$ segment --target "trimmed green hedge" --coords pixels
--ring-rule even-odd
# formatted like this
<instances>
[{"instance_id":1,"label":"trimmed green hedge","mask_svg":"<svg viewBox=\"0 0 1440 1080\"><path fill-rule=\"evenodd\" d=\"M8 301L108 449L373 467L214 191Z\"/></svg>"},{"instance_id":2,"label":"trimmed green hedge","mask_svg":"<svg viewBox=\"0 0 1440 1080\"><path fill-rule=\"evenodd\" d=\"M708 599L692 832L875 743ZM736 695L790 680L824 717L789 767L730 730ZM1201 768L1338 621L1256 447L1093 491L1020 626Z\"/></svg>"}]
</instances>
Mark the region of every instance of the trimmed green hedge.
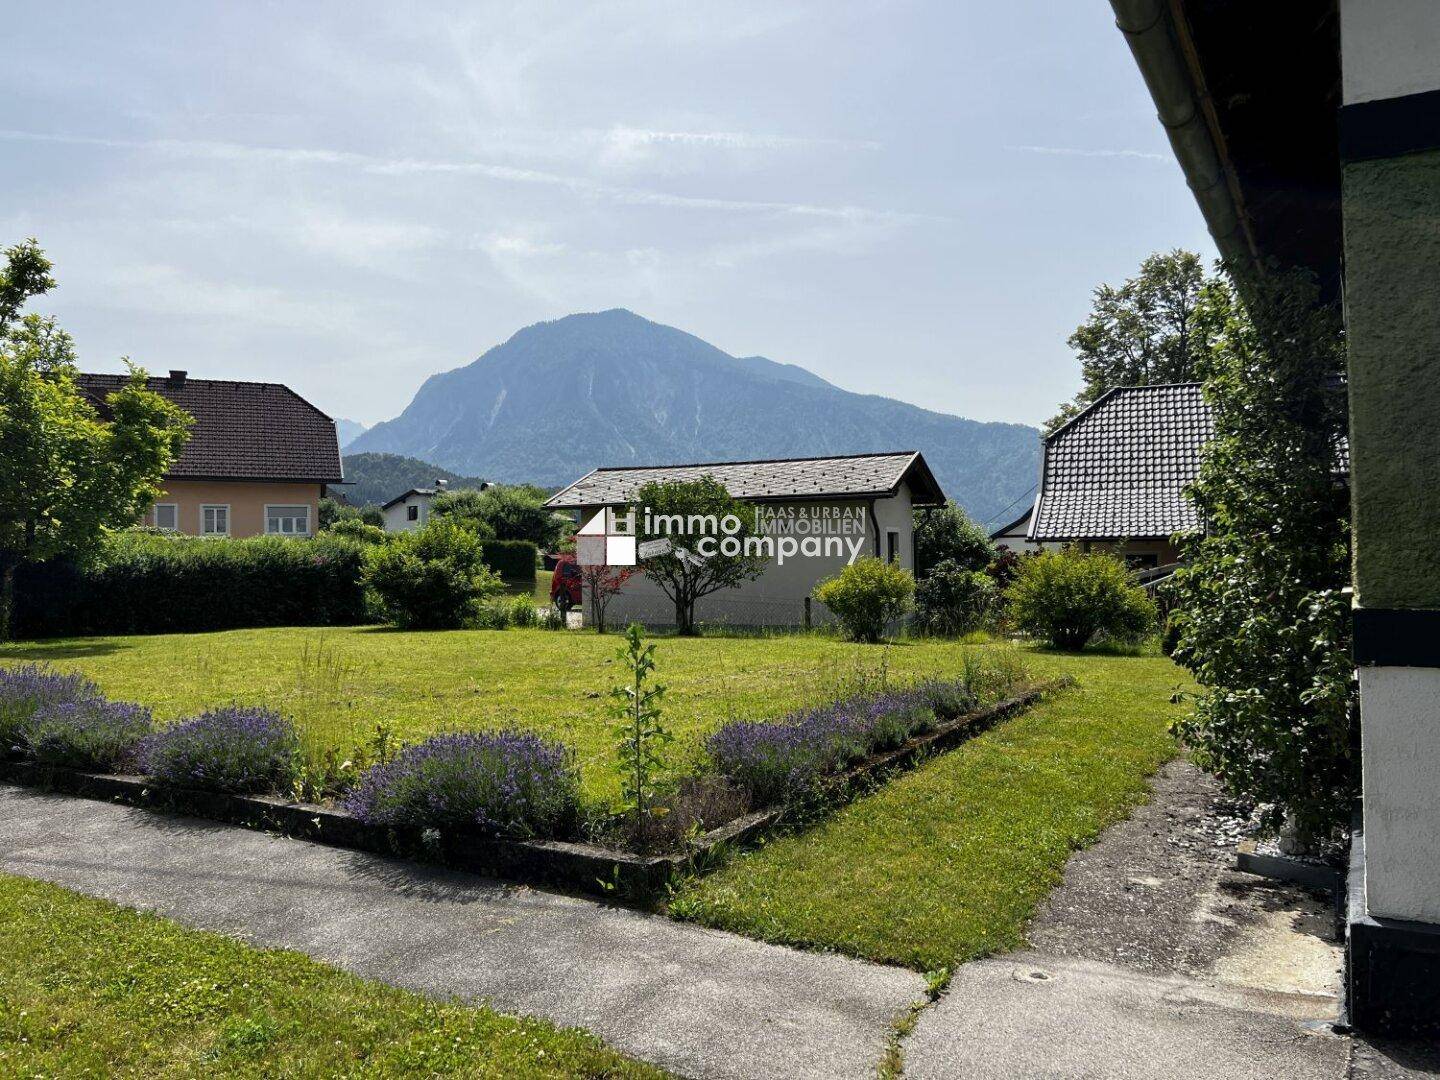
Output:
<instances>
[{"instance_id":1,"label":"trimmed green hedge","mask_svg":"<svg viewBox=\"0 0 1440 1080\"><path fill-rule=\"evenodd\" d=\"M538 548L533 542L518 540L483 540L482 545L484 562L490 569L508 581L527 581L533 583L536 579L538 559Z\"/></svg>"},{"instance_id":2,"label":"trimmed green hedge","mask_svg":"<svg viewBox=\"0 0 1440 1080\"><path fill-rule=\"evenodd\" d=\"M15 634L24 637L189 632L286 625L344 625L368 622L362 576L366 546L355 541L325 536L310 539L263 537L239 540L186 538L127 532L111 538L97 556L81 567L63 560L23 568L17 573Z\"/></svg>"}]
</instances>

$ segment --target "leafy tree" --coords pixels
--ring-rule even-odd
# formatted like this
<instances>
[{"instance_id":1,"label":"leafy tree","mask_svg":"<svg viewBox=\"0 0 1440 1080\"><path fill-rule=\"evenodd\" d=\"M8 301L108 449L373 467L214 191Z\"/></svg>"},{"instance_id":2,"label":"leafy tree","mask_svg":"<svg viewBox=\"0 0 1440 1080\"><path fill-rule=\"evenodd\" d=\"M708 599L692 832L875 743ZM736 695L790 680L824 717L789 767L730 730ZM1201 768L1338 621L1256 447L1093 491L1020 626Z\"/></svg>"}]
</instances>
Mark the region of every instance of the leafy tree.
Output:
<instances>
[{"instance_id":1,"label":"leafy tree","mask_svg":"<svg viewBox=\"0 0 1440 1080\"><path fill-rule=\"evenodd\" d=\"M159 395L147 390L144 371L131 365L128 384L108 396L102 413L77 387L73 339L50 318L18 314L26 300L54 286L48 261L33 240L7 249L5 270L0 271L0 640L8 639L14 596L14 574L20 564L92 550L109 530L131 526L160 495L162 478L185 442L190 417Z\"/></svg>"},{"instance_id":2,"label":"leafy tree","mask_svg":"<svg viewBox=\"0 0 1440 1080\"><path fill-rule=\"evenodd\" d=\"M1206 531L1183 541L1184 563L1172 579L1174 658L1190 670L1201 687L1192 712L1176 726L1202 765L1216 772L1230 792L1261 804L1267 826L1277 829L1288 816L1303 843L1344 828L1358 787L1358 761L1351 742L1357 718L1350 646L1348 501L1337 475L1338 447L1345 429L1345 399L1334 378L1345 367L1338 312L1319 306L1312 281L1274 273L1237 291L1218 281L1206 291L1206 312L1217 328L1213 346L1202 363L1205 393L1216 425L1191 494L1206 522Z\"/></svg>"},{"instance_id":3,"label":"leafy tree","mask_svg":"<svg viewBox=\"0 0 1440 1080\"><path fill-rule=\"evenodd\" d=\"M1092 313L1066 341L1080 359L1084 385L1074 402L1068 403L1047 423L1047 431L1054 430L1108 390L1121 386L1186 382L1198 380L1197 360L1210 346L1205 322L1195 316L1207 279L1202 260L1197 254L1178 249L1170 252L1152 254L1143 261L1138 274L1118 288L1103 284L1095 290Z\"/></svg>"},{"instance_id":4,"label":"leafy tree","mask_svg":"<svg viewBox=\"0 0 1440 1080\"><path fill-rule=\"evenodd\" d=\"M380 507L373 505L356 506L332 497L327 497L320 500L318 506L318 527L321 531L332 529L337 522L355 520L366 525L383 528L384 518Z\"/></svg>"},{"instance_id":5,"label":"leafy tree","mask_svg":"<svg viewBox=\"0 0 1440 1080\"><path fill-rule=\"evenodd\" d=\"M1073 547L1058 552L1042 553L1022 561L1018 577L1006 594L1012 623L1022 631L1049 642L1061 649L1078 651L1098 635L1124 640L1134 640L1157 628L1157 608L1143 590L1134 584L1122 561L1108 554L1084 554Z\"/></svg>"},{"instance_id":6,"label":"leafy tree","mask_svg":"<svg viewBox=\"0 0 1440 1080\"><path fill-rule=\"evenodd\" d=\"M643 571L673 602L678 633L686 635L696 634L695 605L703 597L760 577L768 563L764 556L715 553L702 558L696 555L696 546L703 537L724 541L723 524L728 517L740 522L733 535L742 542L755 531L754 508L731 497L723 485L710 476L693 481L649 482L636 492L635 514L639 542L672 539L676 549L644 560ZM661 522L677 518L685 523L682 533L668 531Z\"/></svg>"},{"instance_id":7,"label":"leafy tree","mask_svg":"<svg viewBox=\"0 0 1440 1080\"><path fill-rule=\"evenodd\" d=\"M914 512L914 525L916 576L921 577L942 561L950 560L963 570L982 571L995 559L997 552L987 533L969 518L965 511L953 501L948 501L942 508L917 508Z\"/></svg>"},{"instance_id":8,"label":"leafy tree","mask_svg":"<svg viewBox=\"0 0 1440 1080\"><path fill-rule=\"evenodd\" d=\"M632 623L627 629L624 644L616 656L626 672L626 682L611 688L612 709L616 722L612 729L616 747L616 768L621 778L623 809L631 816L636 840L642 849L646 846L652 816L664 811L656 803L674 788L665 772L664 748L673 741L673 735L664 724L660 706L666 687L653 682L655 644L645 644L640 626Z\"/></svg>"},{"instance_id":9,"label":"leafy tree","mask_svg":"<svg viewBox=\"0 0 1440 1080\"><path fill-rule=\"evenodd\" d=\"M582 593L590 614L592 624L598 633L606 632L606 611L611 600L621 592L626 582L639 571L638 567L613 567L602 565L585 565L580 568Z\"/></svg>"},{"instance_id":10,"label":"leafy tree","mask_svg":"<svg viewBox=\"0 0 1440 1080\"><path fill-rule=\"evenodd\" d=\"M543 490L529 485L493 485L483 491L473 490L446 491L437 497L431 507L431 516L450 517L470 523L477 523L491 537L502 540L524 540L533 543L543 551L552 551L558 546L571 524L568 519L544 506L547 496Z\"/></svg>"},{"instance_id":11,"label":"leafy tree","mask_svg":"<svg viewBox=\"0 0 1440 1080\"><path fill-rule=\"evenodd\" d=\"M856 642L875 643L882 642L887 625L909 612L916 587L914 577L901 567L877 558L864 557L848 565L837 575L820 582L813 594L835 614L847 636Z\"/></svg>"}]
</instances>

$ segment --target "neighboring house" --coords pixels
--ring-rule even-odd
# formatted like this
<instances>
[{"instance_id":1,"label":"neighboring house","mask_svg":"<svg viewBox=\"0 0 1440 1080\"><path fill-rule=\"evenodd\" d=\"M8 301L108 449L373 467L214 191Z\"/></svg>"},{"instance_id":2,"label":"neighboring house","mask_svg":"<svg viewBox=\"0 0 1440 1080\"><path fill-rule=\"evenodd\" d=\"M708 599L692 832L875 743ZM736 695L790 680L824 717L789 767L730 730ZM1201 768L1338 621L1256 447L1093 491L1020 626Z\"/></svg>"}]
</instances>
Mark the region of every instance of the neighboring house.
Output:
<instances>
[{"instance_id":1,"label":"neighboring house","mask_svg":"<svg viewBox=\"0 0 1440 1080\"><path fill-rule=\"evenodd\" d=\"M334 420L282 384L189 378L185 371L174 370L166 377L149 378L147 387L185 410L194 420L186 445L164 478L164 492L143 519L144 524L193 535L247 537L264 534L310 536L318 528L318 504L328 485L342 483L343 473ZM78 374L77 385L103 411L106 397L127 385L128 375Z\"/></svg>"},{"instance_id":2,"label":"neighboring house","mask_svg":"<svg viewBox=\"0 0 1440 1080\"><path fill-rule=\"evenodd\" d=\"M1045 439L1039 492L1031 511L1001 532L1012 535L1022 528L1030 549L1074 544L1087 551L1111 551L1123 556L1133 567L1143 569L1175 563L1179 553L1172 541L1173 534L1197 530L1201 525L1197 510L1183 492L1198 474L1203 447L1213 433L1213 420L1198 383L1112 388Z\"/></svg>"},{"instance_id":3,"label":"neighboring house","mask_svg":"<svg viewBox=\"0 0 1440 1080\"><path fill-rule=\"evenodd\" d=\"M412 488L388 501L381 507L384 529L388 532L399 532L410 531L423 527L429 518L431 505L435 497L443 490L443 486L431 488Z\"/></svg>"},{"instance_id":4,"label":"neighboring house","mask_svg":"<svg viewBox=\"0 0 1440 1080\"><path fill-rule=\"evenodd\" d=\"M604 509L630 506L643 484L714 478L734 497L758 505L773 529L800 540L807 536L845 538L846 552L837 553L838 539L828 554L791 556L782 563L773 558L760 578L699 600L696 611L698 621L742 625L800 625L806 620L806 599L820 580L838 573L850 560L850 550L858 557L880 556L914 571L913 507L944 505L944 495L920 452L907 451L894 453L651 467L604 468L595 470L553 496L546 505L558 510L577 511L583 527ZM619 624L630 618L653 624L674 623L674 609L655 583L637 574L611 603L607 619ZM812 622L828 621L829 615L816 604L810 605Z\"/></svg>"},{"instance_id":5,"label":"neighboring house","mask_svg":"<svg viewBox=\"0 0 1440 1080\"><path fill-rule=\"evenodd\" d=\"M1065 545L1058 542L1040 543L1029 539L1029 528L1033 515L1033 502L1019 517L990 533L990 539L997 549L1010 550L1017 553L1036 552L1044 550L1057 550Z\"/></svg>"},{"instance_id":6,"label":"neighboring house","mask_svg":"<svg viewBox=\"0 0 1440 1080\"><path fill-rule=\"evenodd\" d=\"M1353 656L1358 668L1363 799L1351 850L1346 925L1345 1022L1365 1033L1440 1029L1440 706L1440 277L1435 273L1440 250L1440 5L1433 0L1319 0L1310 4L1211 3L1194 0L1110 0L1221 258L1241 268L1299 268L1314 274L1326 299L1342 299L1346 342L1354 620Z\"/></svg>"}]
</instances>

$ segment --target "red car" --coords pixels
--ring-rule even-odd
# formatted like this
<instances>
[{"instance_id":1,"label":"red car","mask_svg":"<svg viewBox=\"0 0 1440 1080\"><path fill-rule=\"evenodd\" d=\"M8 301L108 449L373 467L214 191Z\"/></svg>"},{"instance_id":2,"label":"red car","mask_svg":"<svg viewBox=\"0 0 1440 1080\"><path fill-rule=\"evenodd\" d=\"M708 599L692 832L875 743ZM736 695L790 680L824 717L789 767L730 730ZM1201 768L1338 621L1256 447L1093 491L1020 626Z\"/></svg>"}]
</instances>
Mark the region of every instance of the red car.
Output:
<instances>
[{"instance_id":1,"label":"red car","mask_svg":"<svg viewBox=\"0 0 1440 1080\"><path fill-rule=\"evenodd\" d=\"M559 556L551 578L550 591L551 602L561 611L565 612L580 604L582 599L581 573L574 554L567 553Z\"/></svg>"}]
</instances>

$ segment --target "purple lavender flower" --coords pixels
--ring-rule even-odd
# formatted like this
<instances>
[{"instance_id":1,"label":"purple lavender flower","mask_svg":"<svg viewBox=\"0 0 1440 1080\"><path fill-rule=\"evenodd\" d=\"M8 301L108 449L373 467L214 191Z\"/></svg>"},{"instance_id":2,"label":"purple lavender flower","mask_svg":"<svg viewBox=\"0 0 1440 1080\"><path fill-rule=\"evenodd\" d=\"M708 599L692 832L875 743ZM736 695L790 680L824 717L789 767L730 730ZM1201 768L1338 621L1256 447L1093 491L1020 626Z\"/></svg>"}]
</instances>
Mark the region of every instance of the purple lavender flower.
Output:
<instances>
[{"instance_id":1,"label":"purple lavender flower","mask_svg":"<svg viewBox=\"0 0 1440 1080\"><path fill-rule=\"evenodd\" d=\"M288 791L295 778L299 741L292 723L270 709L229 706L210 711L152 734L140 744L138 756L141 769L162 783L235 793Z\"/></svg>"},{"instance_id":2,"label":"purple lavender flower","mask_svg":"<svg viewBox=\"0 0 1440 1080\"><path fill-rule=\"evenodd\" d=\"M493 835L548 838L559 837L574 827L579 812L579 780L570 749L518 729L436 736L402 751L394 760L367 771L343 804L363 822L393 827L444 828L475 826Z\"/></svg>"},{"instance_id":3,"label":"purple lavender flower","mask_svg":"<svg viewBox=\"0 0 1440 1080\"><path fill-rule=\"evenodd\" d=\"M93 682L77 674L62 674L42 665L26 664L0 670L0 756L24 750L21 729L40 708L71 702L89 702L103 700L103 694Z\"/></svg>"},{"instance_id":4,"label":"purple lavender flower","mask_svg":"<svg viewBox=\"0 0 1440 1080\"><path fill-rule=\"evenodd\" d=\"M153 720L149 709L135 704L90 699L46 705L40 708L21 726L21 734L27 753L39 763L98 772L113 771L132 764L139 745L153 730Z\"/></svg>"}]
</instances>

